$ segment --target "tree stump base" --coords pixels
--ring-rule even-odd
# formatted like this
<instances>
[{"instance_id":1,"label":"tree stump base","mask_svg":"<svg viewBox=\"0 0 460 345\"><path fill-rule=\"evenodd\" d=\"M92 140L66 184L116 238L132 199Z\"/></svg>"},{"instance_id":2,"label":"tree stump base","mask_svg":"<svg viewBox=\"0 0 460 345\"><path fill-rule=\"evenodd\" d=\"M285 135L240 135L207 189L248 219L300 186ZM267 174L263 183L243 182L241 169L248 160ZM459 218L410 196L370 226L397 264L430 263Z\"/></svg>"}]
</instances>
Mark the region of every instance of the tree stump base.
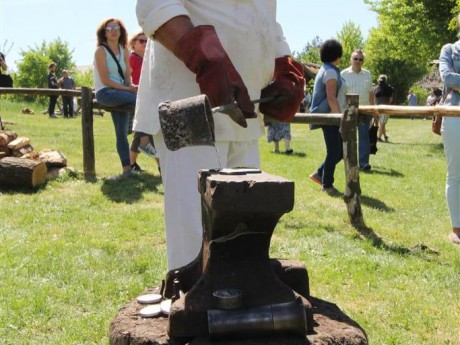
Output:
<instances>
[{"instance_id":1,"label":"tree stump base","mask_svg":"<svg viewBox=\"0 0 460 345\"><path fill-rule=\"evenodd\" d=\"M354 321L345 314L335 304L312 297L310 300L313 306L314 333L307 335L306 340L298 337L283 336L271 338L270 337L245 339L212 341L207 338L195 338L189 341L187 345L210 345L214 344L225 345L337 345L368 345L367 337L363 329ZM152 318L142 318L138 313L144 306L135 300L121 308L110 326L110 345L170 345L177 344L167 335L168 318L163 316ZM146 293L159 293L159 287L149 289Z\"/></svg>"},{"instance_id":2,"label":"tree stump base","mask_svg":"<svg viewBox=\"0 0 460 345\"><path fill-rule=\"evenodd\" d=\"M35 188L43 184L47 181L47 168L44 162L35 160L12 157L6 157L0 160L0 186L11 187L16 187Z\"/></svg>"}]
</instances>

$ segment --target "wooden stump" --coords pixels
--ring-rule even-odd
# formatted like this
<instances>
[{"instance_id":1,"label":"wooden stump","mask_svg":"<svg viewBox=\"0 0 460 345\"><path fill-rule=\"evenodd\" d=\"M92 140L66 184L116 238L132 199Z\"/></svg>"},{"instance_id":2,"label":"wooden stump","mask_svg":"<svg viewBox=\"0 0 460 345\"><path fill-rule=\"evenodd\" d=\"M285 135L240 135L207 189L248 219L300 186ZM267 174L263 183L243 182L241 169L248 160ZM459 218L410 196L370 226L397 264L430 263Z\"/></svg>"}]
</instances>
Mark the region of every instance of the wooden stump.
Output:
<instances>
[{"instance_id":1,"label":"wooden stump","mask_svg":"<svg viewBox=\"0 0 460 345\"><path fill-rule=\"evenodd\" d=\"M6 157L0 160L0 186L34 188L41 185L47 181L47 169L46 164L40 161L13 157Z\"/></svg>"},{"instance_id":2,"label":"wooden stump","mask_svg":"<svg viewBox=\"0 0 460 345\"><path fill-rule=\"evenodd\" d=\"M343 198L346 204L349 217L351 224L355 226L360 226L364 225L363 215L360 200L361 191L359 177L359 171L357 143L358 106L359 99L358 95L347 94L346 98L347 102L347 108L343 116L340 127L343 143L343 156L346 182L344 194Z\"/></svg>"},{"instance_id":3,"label":"wooden stump","mask_svg":"<svg viewBox=\"0 0 460 345\"><path fill-rule=\"evenodd\" d=\"M314 329L312 334L308 334L306 339L292 336L287 336L226 340L222 340L216 343L211 341L207 338L196 338L185 342L189 345L210 345L214 344L225 345L338 345L368 345L367 335L364 330L334 304L311 296L310 300L313 306ZM153 318L142 318L139 314L139 310L146 306L140 304L134 300L121 308L115 318L111 323L109 333L109 345L170 345L184 343L173 340L167 335L168 318L164 316ZM158 293L160 289L155 286L144 293Z\"/></svg>"}]
</instances>

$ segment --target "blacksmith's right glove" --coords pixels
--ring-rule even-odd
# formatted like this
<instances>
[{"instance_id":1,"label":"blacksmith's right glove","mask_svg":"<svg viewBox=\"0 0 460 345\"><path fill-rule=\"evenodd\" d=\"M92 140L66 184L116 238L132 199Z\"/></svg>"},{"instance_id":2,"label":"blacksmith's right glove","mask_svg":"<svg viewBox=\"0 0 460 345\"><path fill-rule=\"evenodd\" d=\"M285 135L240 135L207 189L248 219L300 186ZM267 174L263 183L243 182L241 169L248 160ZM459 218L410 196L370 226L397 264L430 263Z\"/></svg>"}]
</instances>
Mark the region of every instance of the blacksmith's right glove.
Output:
<instances>
[{"instance_id":1,"label":"blacksmith's right glove","mask_svg":"<svg viewBox=\"0 0 460 345\"><path fill-rule=\"evenodd\" d=\"M217 35L214 27L209 25L204 25L196 27L181 38L174 48L174 53L196 76L196 80L200 87L200 91L208 97L212 107L230 104L237 102L238 106L234 109L223 111L234 121L242 127L247 127L246 118L256 118L257 116L254 110L254 105L251 101L246 87L241 77L233 65L229 57L223 47Z\"/></svg>"}]
</instances>

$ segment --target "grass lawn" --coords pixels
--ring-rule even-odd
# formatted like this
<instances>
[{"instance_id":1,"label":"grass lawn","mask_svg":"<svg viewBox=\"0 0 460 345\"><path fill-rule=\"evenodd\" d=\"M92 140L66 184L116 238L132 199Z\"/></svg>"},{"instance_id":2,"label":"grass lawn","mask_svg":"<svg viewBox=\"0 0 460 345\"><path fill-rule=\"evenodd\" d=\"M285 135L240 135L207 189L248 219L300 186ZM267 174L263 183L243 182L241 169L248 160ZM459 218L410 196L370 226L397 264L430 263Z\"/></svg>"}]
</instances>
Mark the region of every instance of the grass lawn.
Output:
<instances>
[{"instance_id":1,"label":"grass lawn","mask_svg":"<svg viewBox=\"0 0 460 345\"><path fill-rule=\"evenodd\" d=\"M450 225L444 194L445 166L441 138L431 133L429 121L391 118L388 124L389 143L379 143L377 155L371 157L372 172L360 175L364 221L368 228L367 237L350 225L344 203L340 197L329 197L307 178L324 158L325 150L321 130L310 131L307 125L291 125L293 155L274 154L272 145L261 137L260 146L263 170L295 181L295 209L281 218L272 239L271 257L301 260L308 268L312 295L335 303L366 330L370 344L433 345L460 344L460 248L447 241ZM7 128L29 138L36 151L46 148L59 150L67 156L69 166L74 167L78 173L52 181L35 191L0 189L0 344L107 344L109 325L119 308L153 285L158 285L164 276L166 267L163 216L163 189L155 161L141 154L138 162L147 171L120 183L107 181L103 178L118 174L121 170L115 147L115 137L110 115L94 116L97 181L86 182L82 177L81 119L48 119L37 104L34 115L20 115L20 109L29 105L8 102L1 99L0 110L1 119L14 123ZM342 191L344 187L344 170L341 162L337 167L335 187Z\"/></svg>"}]
</instances>

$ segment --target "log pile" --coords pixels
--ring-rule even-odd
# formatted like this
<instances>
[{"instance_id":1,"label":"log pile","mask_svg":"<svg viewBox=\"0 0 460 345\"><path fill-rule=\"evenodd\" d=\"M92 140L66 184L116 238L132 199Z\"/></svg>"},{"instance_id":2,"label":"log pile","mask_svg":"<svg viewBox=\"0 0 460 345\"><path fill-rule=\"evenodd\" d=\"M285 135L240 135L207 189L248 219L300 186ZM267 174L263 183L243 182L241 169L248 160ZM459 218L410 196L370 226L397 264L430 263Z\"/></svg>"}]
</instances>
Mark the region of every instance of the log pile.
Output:
<instances>
[{"instance_id":1,"label":"log pile","mask_svg":"<svg viewBox=\"0 0 460 345\"><path fill-rule=\"evenodd\" d=\"M29 137L20 137L16 132L0 130L0 186L11 187L18 187L35 188L45 183L53 170L60 169L67 166L67 159L61 152L52 150L43 150L39 152L35 152Z\"/></svg>"}]
</instances>

